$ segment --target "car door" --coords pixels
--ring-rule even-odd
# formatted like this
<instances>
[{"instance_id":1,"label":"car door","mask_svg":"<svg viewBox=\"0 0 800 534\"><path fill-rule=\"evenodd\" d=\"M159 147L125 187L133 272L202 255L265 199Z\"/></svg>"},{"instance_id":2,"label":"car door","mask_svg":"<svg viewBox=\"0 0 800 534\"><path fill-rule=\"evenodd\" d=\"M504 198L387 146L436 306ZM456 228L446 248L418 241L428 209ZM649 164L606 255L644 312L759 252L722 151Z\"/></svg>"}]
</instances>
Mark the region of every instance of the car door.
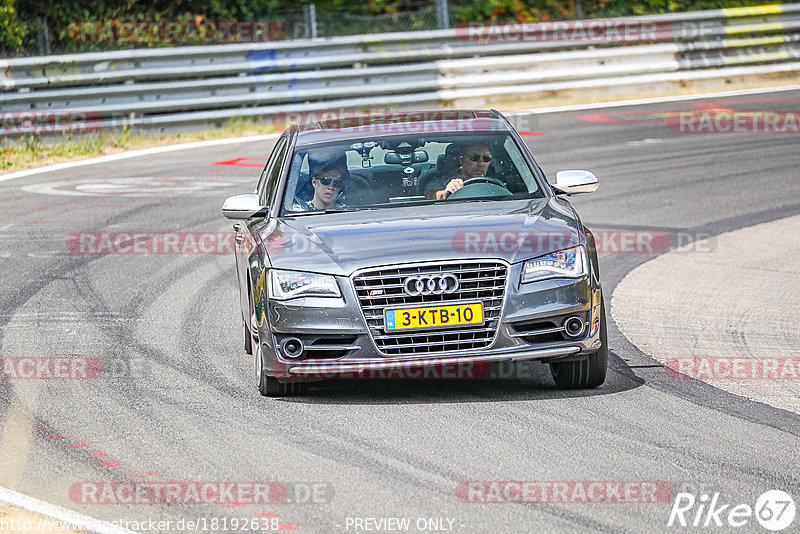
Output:
<instances>
[{"instance_id":1,"label":"car door","mask_svg":"<svg viewBox=\"0 0 800 534\"><path fill-rule=\"evenodd\" d=\"M256 217L242 223L234 223L235 237L235 250L237 274L239 283L241 309L245 324L250 325L250 296L253 282L265 267L258 252L258 234L257 229L264 223L264 218ZM260 198L262 206L266 205L268 194L274 186L275 181L279 176L286 153L288 144L287 136L283 135L277 142L260 176L256 191ZM252 274L248 278L248 272Z\"/></svg>"}]
</instances>

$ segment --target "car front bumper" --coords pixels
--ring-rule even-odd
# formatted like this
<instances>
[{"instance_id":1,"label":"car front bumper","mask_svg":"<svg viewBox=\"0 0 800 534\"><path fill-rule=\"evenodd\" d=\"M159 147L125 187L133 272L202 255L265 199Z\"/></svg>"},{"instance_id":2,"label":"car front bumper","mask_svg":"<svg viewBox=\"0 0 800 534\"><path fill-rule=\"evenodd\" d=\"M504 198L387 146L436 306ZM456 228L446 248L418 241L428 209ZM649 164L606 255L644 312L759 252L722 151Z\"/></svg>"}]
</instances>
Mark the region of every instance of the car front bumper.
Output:
<instances>
[{"instance_id":1,"label":"car front bumper","mask_svg":"<svg viewBox=\"0 0 800 534\"><path fill-rule=\"evenodd\" d=\"M266 314L268 319L259 329L264 357L264 371L270 376L283 379L297 379L358 374L367 372L520 360L564 361L583 357L600 349L599 315L600 289L590 277L574 280L553 279L529 284L516 284L511 281L519 280L519 266L511 265L502 312L495 337L489 346L483 348L408 355L387 355L379 350L369 332L354 289L347 282L341 284L342 299L307 298L292 302L267 301ZM581 316L585 319L585 333L573 339L563 335L529 335L532 325L541 332L546 331L536 326L548 321L557 326L567 317ZM300 339L306 349L300 358L287 357L284 344L289 338Z\"/></svg>"},{"instance_id":2,"label":"car front bumper","mask_svg":"<svg viewBox=\"0 0 800 534\"><path fill-rule=\"evenodd\" d=\"M463 366L467 364L475 364L490 363L502 361L512 361L542 359L560 359L588 351L578 345L521 351L517 350L495 351L473 355L448 356L444 355L421 357L370 359L355 361L329 362L302 362L294 364L286 364L287 375L322 377L329 375L364 373L370 371L399 370L414 369L422 367L453 366Z\"/></svg>"}]
</instances>

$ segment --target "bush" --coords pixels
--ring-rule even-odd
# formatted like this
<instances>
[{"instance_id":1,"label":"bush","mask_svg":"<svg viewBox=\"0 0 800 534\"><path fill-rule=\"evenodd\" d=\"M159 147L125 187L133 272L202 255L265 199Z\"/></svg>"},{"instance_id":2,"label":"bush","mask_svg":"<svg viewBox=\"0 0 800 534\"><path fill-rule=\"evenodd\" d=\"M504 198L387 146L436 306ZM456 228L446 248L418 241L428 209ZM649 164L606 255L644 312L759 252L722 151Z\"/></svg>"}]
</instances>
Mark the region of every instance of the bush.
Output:
<instances>
[{"instance_id":1,"label":"bush","mask_svg":"<svg viewBox=\"0 0 800 534\"><path fill-rule=\"evenodd\" d=\"M368 0L357 2L350 0L0 0L0 53L5 51L38 54L37 31L42 20L48 23L52 54L138 47L169 46L173 43L158 39L148 42L102 42L75 37L85 35L82 23L100 22L105 26L117 27L132 21L196 21L198 27L201 21L275 21L287 29L284 35L277 35L275 39L305 38L306 33L293 30L298 26L302 28L304 20L302 5L315 2L318 19L319 36L326 36L436 28L435 0ZM451 25L481 20L531 22L653 14L765 4L776 0L449 0Z\"/></svg>"},{"instance_id":2,"label":"bush","mask_svg":"<svg viewBox=\"0 0 800 534\"><path fill-rule=\"evenodd\" d=\"M21 50L26 37L31 32L30 27L19 19L14 4L14 0L0 0L0 53L7 52L8 54Z\"/></svg>"}]
</instances>

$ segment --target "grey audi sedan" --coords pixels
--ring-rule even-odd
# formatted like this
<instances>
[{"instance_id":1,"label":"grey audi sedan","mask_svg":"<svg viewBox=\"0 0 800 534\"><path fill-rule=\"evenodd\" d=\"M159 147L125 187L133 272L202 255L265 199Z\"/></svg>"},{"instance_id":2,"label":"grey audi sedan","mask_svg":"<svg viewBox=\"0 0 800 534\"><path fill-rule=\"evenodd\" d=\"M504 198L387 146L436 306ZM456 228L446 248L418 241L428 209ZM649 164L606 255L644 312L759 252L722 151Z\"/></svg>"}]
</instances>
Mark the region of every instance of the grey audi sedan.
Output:
<instances>
[{"instance_id":1,"label":"grey audi sedan","mask_svg":"<svg viewBox=\"0 0 800 534\"><path fill-rule=\"evenodd\" d=\"M298 393L304 384L324 378L362 376L375 370L404 371L515 360L535 360L549 364L555 383L562 388L592 388L604 383L607 367L606 322L594 238L565 197L596 190L597 178L586 170L559 171L551 185L512 125L497 111L430 111L373 115L291 126L278 139L253 192L226 199L221 211L235 221L236 257L246 352L253 355L257 387L263 396L282 396Z\"/></svg>"}]
</instances>

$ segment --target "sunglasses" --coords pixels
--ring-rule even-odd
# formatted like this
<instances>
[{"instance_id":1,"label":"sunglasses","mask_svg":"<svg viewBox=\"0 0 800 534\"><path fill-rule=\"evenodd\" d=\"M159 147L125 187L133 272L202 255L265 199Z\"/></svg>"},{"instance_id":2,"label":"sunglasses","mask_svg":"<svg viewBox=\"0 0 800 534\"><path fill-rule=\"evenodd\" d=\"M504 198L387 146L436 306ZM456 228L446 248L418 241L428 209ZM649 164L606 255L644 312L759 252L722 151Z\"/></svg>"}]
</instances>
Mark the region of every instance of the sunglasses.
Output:
<instances>
[{"instance_id":1,"label":"sunglasses","mask_svg":"<svg viewBox=\"0 0 800 534\"><path fill-rule=\"evenodd\" d=\"M327 177L316 177L319 182L324 186L329 186L332 182L334 187L339 189L343 189L345 185L344 181Z\"/></svg>"},{"instance_id":2,"label":"sunglasses","mask_svg":"<svg viewBox=\"0 0 800 534\"><path fill-rule=\"evenodd\" d=\"M489 163L492 159L492 155L491 155L470 154L472 155L467 155L467 158L471 161L476 163L481 161L481 160L485 163Z\"/></svg>"}]
</instances>

